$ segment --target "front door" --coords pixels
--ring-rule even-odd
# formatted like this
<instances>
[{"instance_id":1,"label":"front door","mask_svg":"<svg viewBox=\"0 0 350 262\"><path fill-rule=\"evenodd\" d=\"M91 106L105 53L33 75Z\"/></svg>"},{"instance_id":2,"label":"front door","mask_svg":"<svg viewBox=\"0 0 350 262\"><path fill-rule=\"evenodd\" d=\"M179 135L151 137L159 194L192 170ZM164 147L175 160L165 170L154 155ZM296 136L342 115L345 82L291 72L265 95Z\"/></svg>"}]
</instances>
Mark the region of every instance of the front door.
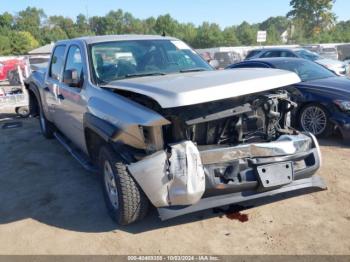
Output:
<instances>
[{"instance_id":1,"label":"front door","mask_svg":"<svg viewBox=\"0 0 350 262\"><path fill-rule=\"evenodd\" d=\"M84 88L84 70L81 49L78 45L71 45L68 49L64 66L62 81L59 84L58 89L56 110L54 120L55 124L61 132L73 142L77 147L86 152L83 122L83 117L86 110L86 102L84 98L85 89ZM72 77L72 71L76 81L73 83L67 78Z\"/></svg>"}]
</instances>

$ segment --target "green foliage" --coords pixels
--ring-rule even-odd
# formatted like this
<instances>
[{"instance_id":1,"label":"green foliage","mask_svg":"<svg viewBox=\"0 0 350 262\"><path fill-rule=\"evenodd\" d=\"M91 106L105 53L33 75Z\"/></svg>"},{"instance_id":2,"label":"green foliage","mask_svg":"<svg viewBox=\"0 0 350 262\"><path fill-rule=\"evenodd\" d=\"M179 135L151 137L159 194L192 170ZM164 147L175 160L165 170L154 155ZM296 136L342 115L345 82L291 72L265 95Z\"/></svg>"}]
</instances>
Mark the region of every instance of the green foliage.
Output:
<instances>
[{"instance_id":1,"label":"green foliage","mask_svg":"<svg viewBox=\"0 0 350 262\"><path fill-rule=\"evenodd\" d=\"M256 28L255 28L245 21L237 27L237 35L238 39L242 45L252 45L256 44L257 32Z\"/></svg>"},{"instance_id":2,"label":"green foliage","mask_svg":"<svg viewBox=\"0 0 350 262\"><path fill-rule=\"evenodd\" d=\"M256 45L256 35L258 30L267 30L267 45L281 44L281 34L287 30L289 38L289 43L301 43L350 42L350 21L346 21L335 24L335 17L332 11L334 0L290 0L292 9L286 17L282 16L271 17L259 24L251 24L244 22L237 26L230 26L222 29L218 24L205 22L198 26L191 23L180 23L169 14L143 19L136 18L131 14L120 9L111 11L104 16L94 16L88 19L85 15L79 14L75 20L64 16L46 16L43 10L33 7L29 7L15 15L6 12L0 15L0 55L17 54L22 54L38 46L64 39L90 35L123 34L164 34L180 38L195 48L204 48L222 46Z\"/></svg>"},{"instance_id":3,"label":"green foliage","mask_svg":"<svg viewBox=\"0 0 350 262\"><path fill-rule=\"evenodd\" d=\"M12 28L14 22L14 18L13 17L10 13L6 12L1 15L0 16L0 28L4 28L8 29Z\"/></svg>"},{"instance_id":4,"label":"green foliage","mask_svg":"<svg viewBox=\"0 0 350 262\"><path fill-rule=\"evenodd\" d=\"M196 48L205 47L209 47L207 48L218 46L222 44L223 42L223 37L222 32L218 24L205 22L197 28L197 36L195 40L194 41L193 46Z\"/></svg>"},{"instance_id":5,"label":"green foliage","mask_svg":"<svg viewBox=\"0 0 350 262\"><path fill-rule=\"evenodd\" d=\"M26 53L31 50L38 47L39 45L38 41L30 34L32 33L21 31L13 31L10 36L10 41L12 50L12 54L17 55L23 54Z\"/></svg>"},{"instance_id":6,"label":"green foliage","mask_svg":"<svg viewBox=\"0 0 350 262\"><path fill-rule=\"evenodd\" d=\"M241 44L237 37L237 28L234 26L230 26L232 27L226 27L223 31L223 46L237 46L241 45Z\"/></svg>"},{"instance_id":7,"label":"green foliage","mask_svg":"<svg viewBox=\"0 0 350 262\"><path fill-rule=\"evenodd\" d=\"M0 35L0 55L10 55L12 51L11 45L10 43L10 39L6 36Z\"/></svg>"},{"instance_id":8,"label":"green foliage","mask_svg":"<svg viewBox=\"0 0 350 262\"><path fill-rule=\"evenodd\" d=\"M164 15L162 15L157 18L154 27L155 32L156 32L159 34L163 34L163 33L167 35L173 36L177 34L179 26L179 23L168 14Z\"/></svg>"},{"instance_id":9,"label":"green foliage","mask_svg":"<svg viewBox=\"0 0 350 262\"><path fill-rule=\"evenodd\" d=\"M15 19L15 22L14 29L18 31L28 32L37 39L40 39L40 27L42 23L44 18L46 18L46 16L43 10L42 9L38 9L34 7L27 7L26 9L18 13L18 14Z\"/></svg>"},{"instance_id":10,"label":"green foliage","mask_svg":"<svg viewBox=\"0 0 350 262\"><path fill-rule=\"evenodd\" d=\"M334 13L332 13L332 8L335 0L291 0L290 4L293 9L286 15L294 20L293 21L303 26L299 29L303 31L304 37L309 36L313 37L317 36L323 32L329 30L334 24L336 20Z\"/></svg>"}]
</instances>

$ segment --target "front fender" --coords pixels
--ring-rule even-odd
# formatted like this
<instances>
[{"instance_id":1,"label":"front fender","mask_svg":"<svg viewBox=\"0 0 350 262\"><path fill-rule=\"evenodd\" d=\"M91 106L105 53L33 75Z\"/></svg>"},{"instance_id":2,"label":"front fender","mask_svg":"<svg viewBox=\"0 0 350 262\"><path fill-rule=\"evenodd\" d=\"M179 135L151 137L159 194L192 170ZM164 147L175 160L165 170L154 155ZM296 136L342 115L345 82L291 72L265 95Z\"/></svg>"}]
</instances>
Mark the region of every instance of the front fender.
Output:
<instances>
[{"instance_id":1,"label":"front fender","mask_svg":"<svg viewBox=\"0 0 350 262\"><path fill-rule=\"evenodd\" d=\"M88 113L85 114L84 119L84 126L88 127L101 136L105 141L112 142L119 142L137 149L146 149L147 145L144 138L142 127L160 127L171 123L169 121L159 114L147 108L119 95L115 94L112 100L103 100L102 98L94 97L91 98L88 103Z\"/></svg>"}]
</instances>

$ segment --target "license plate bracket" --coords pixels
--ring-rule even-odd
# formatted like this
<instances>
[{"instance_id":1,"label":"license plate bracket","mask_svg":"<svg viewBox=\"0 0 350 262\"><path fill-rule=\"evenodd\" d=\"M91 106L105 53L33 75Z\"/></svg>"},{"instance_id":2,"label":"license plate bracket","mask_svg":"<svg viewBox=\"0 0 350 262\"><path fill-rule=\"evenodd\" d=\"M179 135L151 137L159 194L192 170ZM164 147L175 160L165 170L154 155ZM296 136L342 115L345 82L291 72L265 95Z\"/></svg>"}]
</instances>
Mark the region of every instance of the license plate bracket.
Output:
<instances>
[{"instance_id":1,"label":"license plate bracket","mask_svg":"<svg viewBox=\"0 0 350 262\"><path fill-rule=\"evenodd\" d=\"M264 188L273 188L273 187L286 185L292 182L293 180L293 173L294 175L293 167L293 163L291 162L283 162L281 163L277 163L259 166L257 168L257 172L261 183Z\"/></svg>"}]
</instances>

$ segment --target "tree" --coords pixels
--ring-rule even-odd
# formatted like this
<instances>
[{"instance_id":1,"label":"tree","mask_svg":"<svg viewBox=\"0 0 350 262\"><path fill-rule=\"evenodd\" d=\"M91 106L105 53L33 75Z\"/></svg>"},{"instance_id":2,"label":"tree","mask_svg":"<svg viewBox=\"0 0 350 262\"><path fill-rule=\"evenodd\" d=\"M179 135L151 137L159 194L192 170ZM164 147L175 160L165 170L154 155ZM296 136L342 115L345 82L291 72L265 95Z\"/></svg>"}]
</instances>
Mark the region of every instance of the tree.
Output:
<instances>
[{"instance_id":1,"label":"tree","mask_svg":"<svg viewBox=\"0 0 350 262\"><path fill-rule=\"evenodd\" d=\"M65 17L61 16L50 16L48 20L48 24L50 27L51 28L59 28L63 31L64 31L68 38L74 38L80 35L77 32L74 21L70 18Z\"/></svg>"},{"instance_id":2,"label":"tree","mask_svg":"<svg viewBox=\"0 0 350 262\"><path fill-rule=\"evenodd\" d=\"M255 45L256 43L256 41L257 29L245 21L243 23L238 26L236 31L238 39L243 45Z\"/></svg>"},{"instance_id":3,"label":"tree","mask_svg":"<svg viewBox=\"0 0 350 262\"><path fill-rule=\"evenodd\" d=\"M38 47L39 45L38 41L28 32L22 31L16 32L18 31L13 31L10 38L11 44L11 49L12 49L11 53L15 55L22 55L33 49Z\"/></svg>"},{"instance_id":4,"label":"tree","mask_svg":"<svg viewBox=\"0 0 350 262\"><path fill-rule=\"evenodd\" d=\"M163 34L164 33L167 35L172 36L176 36L177 31L178 29L179 23L168 14L159 16L158 17L154 26L154 30L159 34Z\"/></svg>"},{"instance_id":5,"label":"tree","mask_svg":"<svg viewBox=\"0 0 350 262\"><path fill-rule=\"evenodd\" d=\"M332 11L333 3L334 5L335 0L291 0L290 4L292 9L286 16L292 18L294 22L297 21L297 22L303 30L305 32L304 35L313 37L319 34L332 28L336 20L336 17Z\"/></svg>"},{"instance_id":6,"label":"tree","mask_svg":"<svg viewBox=\"0 0 350 262\"><path fill-rule=\"evenodd\" d=\"M46 17L45 13L42 9L38 9L34 7L28 7L23 11L19 12L15 19L15 28L17 31L21 31L28 32L35 38L39 40L40 40L40 27L43 21Z\"/></svg>"},{"instance_id":7,"label":"tree","mask_svg":"<svg viewBox=\"0 0 350 262\"><path fill-rule=\"evenodd\" d=\"M226 27L223 32L223 45L226 46L237 46L241 44L237 37L237 28L234 26L230 26L232 27Z\"/></svg>"},{"instance_id":8,"label":"tree","mask_svg":"<svg viewBox=\"0 0 350 262\"><path fill-rule=\"evenodd\" d=\"M79 14L76 19L75 27L76 29L76 33L80 36L89 35L93 34L92 33L90 29L90 26L85 15L81 14Z\"/></svg>"},{"instance_id":9,"label":"tree","mask_svg":"<svg viewBox=\"0 0 350 262\"><path fill-rule=\"evenodd\" d=\"M67 39L68 37L65 31L63 31L60 27L56 26L52 27L48 26L46 26L41 29L41 33L42 37L41 36L42 44L45 44L58 41L59 40Z\"/></svg>"},{"instance_id":10,"label":"tree","mask_svg":"<svg viewBox=\"0 0 350 262\"><path fill-rule=\"evenodd\" d=\"M0 35L0 55L10 55L12 50L10 40L7 36Z\"/></svg>"},{"instance_id":11,"label":"tree","mask_svg":"<svg viewBox=\"0 0 350 262\"><path fill-rule=\"evenodd\" d=\"M223 37L222 32L218 24L205 22L200 26L198 27L197 32L197 36L194 43L194 47L197 48L207 48L219 46L223 43Z\"/></svg>"},{"instance_id":12,"label":"tree","mask_svg":"<svg viewBox=\"0 0 350 262\"><path fill-rule=\"evenodd\" d=\"M178 27L178 31L176 35L179 38L191 45L194 45L197 37L197 30L194 24L190 23L185 23L187 24L181 23Z\"/></svg>"},{"instance_id":13,"label":"tree","mask_svg":"<svg viewBox=\"0 0 350 262\"><path fill-rule=\"evenodd\" d=\"M12 28L14 22L14 18L13 17L10 13L6 12L1 15L0 16L0 26L1 28L5 28L9 29Z\"/></svg>"},{"instance_id":14,"label":"tree","mask_svg":"<svg viewBox=\"0 0 350 262\"><path fill-rule=\"evenodd\" d=\"M289 29L290 22L286 17L282 16L279 16L275 17L271 17L259 24L259 30L266 31L267 31L267 44L279 44L283 41L281 41L281 36L285 31Z\"/></svg>"}]
</instances>

